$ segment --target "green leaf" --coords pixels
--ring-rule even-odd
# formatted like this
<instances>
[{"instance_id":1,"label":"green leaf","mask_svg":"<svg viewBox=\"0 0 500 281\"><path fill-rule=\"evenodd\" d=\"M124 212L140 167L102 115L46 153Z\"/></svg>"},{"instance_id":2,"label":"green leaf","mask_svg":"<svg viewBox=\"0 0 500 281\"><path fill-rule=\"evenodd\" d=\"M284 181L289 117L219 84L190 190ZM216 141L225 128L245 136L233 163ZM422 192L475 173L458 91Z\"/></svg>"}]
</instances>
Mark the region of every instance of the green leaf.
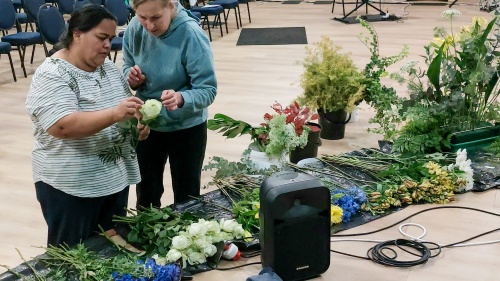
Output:
<instances>
[{"instance_id":1,"label":"green leaf","mask_svg":"<svg viewBox=\"0 0 500 281\"><path fill-rule=\"evenodd\" d=\"M436 91L440 93L441 93L440 86L440 73L442 60L443 56L443 52L444 44L439 48L437 56L433 59L428 68L427 75L431 84L434 86Z\"/></svg>"}]
</instances>

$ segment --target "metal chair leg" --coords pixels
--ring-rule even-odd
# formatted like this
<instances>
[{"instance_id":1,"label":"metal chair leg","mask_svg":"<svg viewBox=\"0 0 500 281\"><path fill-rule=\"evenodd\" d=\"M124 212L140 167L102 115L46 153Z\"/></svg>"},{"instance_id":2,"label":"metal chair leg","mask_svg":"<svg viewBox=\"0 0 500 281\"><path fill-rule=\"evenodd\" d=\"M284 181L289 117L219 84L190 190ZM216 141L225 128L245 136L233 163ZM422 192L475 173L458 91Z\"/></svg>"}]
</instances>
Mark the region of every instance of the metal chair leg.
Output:
<instances>
[{"instance_id":1,"label":"metal chair leg","mask_svg":"<svg viewBox=\"0 0 500 281\"><path fill-rule=\"evenodd\" d=\"M25 50L25 46L24 48L21 46L17 46L18 52L20 56L21 66L23 70L24 76L26 79L27 77L27 75L24 63L24 57L22 53L24 52L20 50L22 49Z\"/></svg>"},{"instance_id":2,"label":"metal chair leg","mask_svg":"<svg viewBox=\"0 0 500 281\"><path fill-rule=\"evenodd\" d=\"M13 61L10 53L7 54L9 59L12 72L14 81L17 82L17 78L15 72L14 66L13 65Z\"/></svg>"},{"instance_id":3,"label":"metal chair leg","mask_svg":"<svg viewBox=\"0 0 500 281\"><path fill-rule=\"evenodd\" d=\"M251 23L251 19L250 12L249 2L246 3L247 7L247 10L249 19L249 23Z\"/></svg>"}]
</instances>

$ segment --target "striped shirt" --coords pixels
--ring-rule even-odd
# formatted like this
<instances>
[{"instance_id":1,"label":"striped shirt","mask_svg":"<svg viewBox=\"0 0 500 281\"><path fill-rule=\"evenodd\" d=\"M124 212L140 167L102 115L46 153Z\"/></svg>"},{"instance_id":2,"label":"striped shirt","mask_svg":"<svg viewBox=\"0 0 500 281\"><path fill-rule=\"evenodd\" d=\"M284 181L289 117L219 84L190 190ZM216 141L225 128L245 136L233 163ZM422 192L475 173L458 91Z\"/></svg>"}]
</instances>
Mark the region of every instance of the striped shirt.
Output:
<instances>
[{"instance_id":1,"label":"striped shirt","mask_svg":"<svg viewBox=\"0 0 500 281\"><path fill-rule=\"evenodd\" d=\"M121 100L131 95L127 83L114 63L108 60L93 72L86 72L60 58L47 58L36 70L26 102L26 106L33 124L35 144L32 154L33 174L34 182L42 181L70 195L81 197L97 197L109 195L121 191L127 186L137 183L141 180L135 153L130 143L129 139L119 144L125 157L121 158L115 163L104 163L98 158L99 153L116 145L116 140L121 135L117 123L91 136L79 139L59 139L48 134L47 130L62 118L74 112L81 111L97 111L117 106Z\"/></svg>"}]
</instances>

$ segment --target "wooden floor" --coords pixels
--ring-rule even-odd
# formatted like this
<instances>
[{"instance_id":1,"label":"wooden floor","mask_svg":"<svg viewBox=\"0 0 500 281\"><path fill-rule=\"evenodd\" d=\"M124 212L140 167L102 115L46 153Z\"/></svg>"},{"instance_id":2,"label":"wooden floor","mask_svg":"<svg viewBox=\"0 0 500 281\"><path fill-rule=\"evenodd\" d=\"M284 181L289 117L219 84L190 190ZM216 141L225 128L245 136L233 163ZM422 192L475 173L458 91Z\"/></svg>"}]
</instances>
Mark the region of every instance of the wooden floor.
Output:
<instances>
[{"instance_id":1,"label":"wooden floor","mask_svg":"<svg viewBox=\"0 0 500 281\"><path fill-rule=\"evenodd\" d=\"M0 127L0 264L15 266L22 261L16 251L16 247L27 260L44 251L33 246L43 246L46 241L46 226L36 199L31 172L31 150L34 143L31 124L24 105L31 79L22 77L18 56L13 52L19 82L13 83L6 55L0 58L0 118L4 125ZM302 92L298 84L302 68L294 63L305 55L304 45L258 46L235 46L239 35L232 15L228 20L230 31L221 38L219 33L214 32L213 49L219 86L217 99L210 108L210 114L221 113L255 124L261 123L263 114L270 111L270 105L275 101L286 104ZM469 281L475 280L488 281L500 280L500 243L482 246L447 249L438 257L421 266L405 269L398 269L381 266L368 261L332 254L330 269L317 280L396 281L404 280ZM283 5L278 2L250 2L252 23L248 23L246 8L241 5L244 27L305 27L309 43L318 42L323 34L352 53L355 62L362 68L369 59L369 52L356 36L361 32L367 32L358 24L348 25L332 20L341 10L341 5L337 4L336 13L331 13L331 5L321 5L304 2L296 5ZM399 51L404 43L409 45L411 54L409 60L419 60L419 55L425 54L423 48L433 37L433 27L438 26L448 26L448 22L439 15L447 8L443 6L409 6L404 13L403 4L385 4L382 9L406 18L399 22L379 22L374 24L380 37L382 55L392 55ZM457 241L500 227L500 218L466 211L444 210L413 217L410 222L422 223L429 233L426 238L431 241L445 244ZM359 122L348 124L345 139L336 141L324 140L319 153L330 154L354 150L360 147L376 147L379 136L367 134L368 120L374 113L363 103ZM226 140L219 134L209 132L207 157L220 156L237 161L249 143L248 137ZM454 205L474 207L500 213L500 191L493 190L486 192L461 195ZM231 271L213 271L194 276L196 280L243 280L258 273L261 268L258 264ZM353 229L346 233L354 233L379 229L430 205L409 207L400 212ZM492 17L485 12L479 11L478 2L460 2L455 7L463 13L453 25L457 28L468 23L473 16ZM371 244L350 242L331 243L333 249L363 256ZM387 240L402 237L395 228L363 238ZM41 48L37 47L34 64L28 66L28 71L31 75L43 59ZM172 203L172 194L168 192L161 200L165 205ZM500 233L480 239L482 241L500 239ZM204 183L209 180L211 172L203 172ZM132 188L130 207L135 204L135 193ZM170 180L166 172L165 183L169 191ZM403 95L404 87L394 85ZM229 262L220 266L231 266L235 264ZM122 66L120 54L117 65ZM259 261L255 258L241 262ZM348 11L354 6L347 5Z\"/></svg>"}]
</instances>

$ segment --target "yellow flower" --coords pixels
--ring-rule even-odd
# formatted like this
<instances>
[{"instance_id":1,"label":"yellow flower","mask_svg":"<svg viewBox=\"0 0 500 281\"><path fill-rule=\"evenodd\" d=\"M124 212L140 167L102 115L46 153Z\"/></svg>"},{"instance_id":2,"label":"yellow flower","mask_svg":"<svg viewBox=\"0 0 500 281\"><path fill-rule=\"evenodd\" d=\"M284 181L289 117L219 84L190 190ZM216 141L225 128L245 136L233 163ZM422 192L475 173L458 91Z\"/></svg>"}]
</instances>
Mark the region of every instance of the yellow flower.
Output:
<instances>
[{"instance_id":1,"label":"yellow flower","mask_svg":"<svg viewBox=\"0 0 500 281\"><path fill-rule=\"evenodd\" d=\"M472 23L473 25L477 24L482 27L486 26L487 24L487 22L485 18L481 17L479 17L475 16L474 18L473 16Z\"/></svg>"},{"instance_id":2,"label":"yellow flower","mask_svg":"<svg viewBox=\"0 0 500 281\"><path fill-rule=\"evenodd\" d=\"M254 217L256 218L254 219L259 219L259 212L257 212Z\"/></svg>"},{"instance_id":3,"label":"yellow flower","mask_svg":"<svg viewBox=\"0 0 500 281\"><path fill-rule=\"evenodd\" d=\"M342 222L343 213L343 209L338 206L334 205L331 205L331 224L336 224Z\"/></svg>"}]
</instances>

